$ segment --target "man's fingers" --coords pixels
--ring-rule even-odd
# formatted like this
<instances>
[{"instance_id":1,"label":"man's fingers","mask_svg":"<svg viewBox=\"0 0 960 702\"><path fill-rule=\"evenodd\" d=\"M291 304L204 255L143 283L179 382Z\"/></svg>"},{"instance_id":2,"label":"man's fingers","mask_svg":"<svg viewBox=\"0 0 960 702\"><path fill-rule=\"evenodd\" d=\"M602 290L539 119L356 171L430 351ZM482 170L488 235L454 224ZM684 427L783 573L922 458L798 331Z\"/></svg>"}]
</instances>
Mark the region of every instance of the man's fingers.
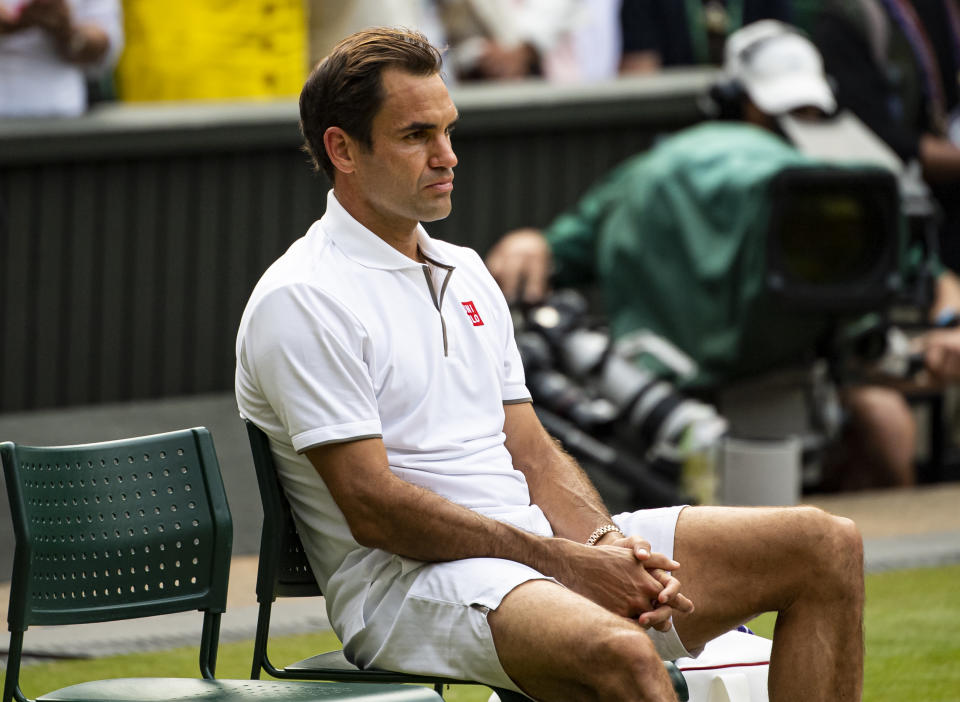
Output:
<instances>
[{"instance_id":1,"label":"man's fingers","mask_svg":"<svg viewBox=\"0 0 960 702\"><path fill-rule=\"evenodd\" d=\"M516 264L516 261L504 261L503 264L494 276L501 288L508 303L513 303L517 298L521 290L522 268Z\"/></svg>"},{"instance_id":2,"label":"man's fingers","mask_svg":"<svg viewBox=\"0 0 960 702\"><path fill-rule=\"evenodd\" d=\"M644 552L640 549L635 549L635 554L638 560L643 561L645 567L649 569L660 569L668 571L676 570L680 568L680 564L676 561L660 553L652 552Z\"/></svg>"},{"instance_id":3,"label":"man's fingers","mask_svg":"<svg viewBox=\"0 0 960 702\"><path fill-rule=\"evenodd\" d=\"M487 254L486 263L489 270L502 289L506 298L512 303L521 295L526 303L538 303L546 296L552 264L552 255L547 241L537 229L522 229L512 231L503 237Z\"/></svg>"},{"instance_id":4,"label":"man's fingers","mask_svg":"<svg viewBox=\"0 0 960 702\"><path fill-rule=\"evenodd\" d=\"M645 628L653 628L662 632L669 631L672 626L670 619L674 611L669 607L660 607L656 609L642 614L638 618L638 623Z\"/></svg>"},{"instance_id":5,"label":"man's fingers","mask_svg":"<svg viewBox=\"0 0 960 702\"><path fill-rule=\"evenodd\" d=\"M531 256L526 266L527 271L524 278L522 291L524 302L531 304L540 303L547 295L547 284L550 274L550 262L548 258L541 256Z\"/></svg>"},{"instance_id":6,"label":"man's fingers","mask_svg":"<svg viewBox=\"0 0 960 702\"><path fill-rule=\"evenodd\" d=\"M661 583L664 587L658 595L656 600L661 604L667 604L680 593L680 581L672 577L662 571L658 571L658 573L663 573L664 577L654 575Z\"/></svg>"},{"instance_id":7,"label":"man's fingers","mask_svg":"<svg viewBox=\"0 0 960 702\"><path fill-rule=\"evenodd\" d=\"M682 613L689 614L696 610L693 602L685 596L681 594L678 594L671 605L674 610Z\"/></svg>"},{"instance_id":8,"label":"man's fingers","mask_svg":"<svg viewBox=\"0 0 960 702\"><path fill-rule=\"evenodd\" d=\"M656 601L659 606L668 605L675 610L684 613L690 613L694 610L694 606L691 600L690 600L680 592L681 585L680 581L673 577L670 573L657 569L651 573L664 587L662 591L657 595Z\"/></svg>"}]
</instances>

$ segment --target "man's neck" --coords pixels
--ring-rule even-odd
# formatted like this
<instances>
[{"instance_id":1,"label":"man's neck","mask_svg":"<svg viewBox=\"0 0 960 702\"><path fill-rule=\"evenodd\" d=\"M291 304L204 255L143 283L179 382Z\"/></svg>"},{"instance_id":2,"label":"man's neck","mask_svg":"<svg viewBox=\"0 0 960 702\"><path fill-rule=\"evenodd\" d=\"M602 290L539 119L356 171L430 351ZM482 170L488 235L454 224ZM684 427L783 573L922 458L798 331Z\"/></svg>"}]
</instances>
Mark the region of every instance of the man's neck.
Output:
<instances>
[{"instance_id":1,"label":"man's neck","mask_svg":"<svg viewBox=\"0 0 960 702\"><path fill-rule=\"evenodd\" d=\"M373 215L368 208L361 206L351 195L350 190L334 188L334 194L340 204L350 216L389 245L405 256L420 262L424 262L419 247L419 238L417 234L418 221L387 220Z\"/></svg>"}]
</instances>

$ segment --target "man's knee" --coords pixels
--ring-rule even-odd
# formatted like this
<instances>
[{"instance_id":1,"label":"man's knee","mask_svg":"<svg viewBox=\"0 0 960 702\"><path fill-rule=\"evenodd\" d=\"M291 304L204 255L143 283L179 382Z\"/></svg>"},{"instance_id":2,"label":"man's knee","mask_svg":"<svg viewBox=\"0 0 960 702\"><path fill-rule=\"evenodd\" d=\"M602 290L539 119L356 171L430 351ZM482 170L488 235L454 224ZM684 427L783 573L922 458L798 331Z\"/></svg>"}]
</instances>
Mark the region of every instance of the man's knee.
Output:
<instances>
[{"instance_id":1,"label":"man's knee","mask_svg":"<svg viewBox=\"0 0 960 702\"><path fill-rule=\"evenodd\" d=\"M855 585L863 583L863 546L862 537L857 526L852 520L830 514L816 507L804 506L795 509L800 513L801 523L798 529L807 536L810 550L807 565L821 586L832 591L832 596L838 596L856 590Z\"/></svg>"},{"instance_id":2,"label":"man's knee","mask_svg":"<svg viewBox=\"0 0 960 702\"><path fill-rule=\"evenodd\" d=\"M669 680L664 665L649 636L637 626L626 626L603 632L596 638L596 649L597 659L605 663L595 668L596 673L592 686L598 693L599 699L623 699L626 693L649 693L669 686Z\"/></svg>"}]
</instances>

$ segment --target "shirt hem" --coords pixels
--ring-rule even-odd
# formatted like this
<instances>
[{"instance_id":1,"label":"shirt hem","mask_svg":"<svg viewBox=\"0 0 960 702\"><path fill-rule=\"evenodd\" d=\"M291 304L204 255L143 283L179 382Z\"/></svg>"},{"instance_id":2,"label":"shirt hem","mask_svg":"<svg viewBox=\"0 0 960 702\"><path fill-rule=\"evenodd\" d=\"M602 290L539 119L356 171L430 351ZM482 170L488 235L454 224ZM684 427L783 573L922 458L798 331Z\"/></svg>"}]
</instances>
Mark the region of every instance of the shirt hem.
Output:
<instances>
[{"instance_id":1,"label":"shirt hem","mask_svg":"<svg viewBox=\"0 0 960 702\"><path fill-rule=\"evenodd\" d=\"M382 437L382 429L378 421L363 421L349 424L310 430L291 436L291 442L294 449L299 453L303 453L307 449L324 444L358 440L362 438Z\"/></svg>"}]
</instances>

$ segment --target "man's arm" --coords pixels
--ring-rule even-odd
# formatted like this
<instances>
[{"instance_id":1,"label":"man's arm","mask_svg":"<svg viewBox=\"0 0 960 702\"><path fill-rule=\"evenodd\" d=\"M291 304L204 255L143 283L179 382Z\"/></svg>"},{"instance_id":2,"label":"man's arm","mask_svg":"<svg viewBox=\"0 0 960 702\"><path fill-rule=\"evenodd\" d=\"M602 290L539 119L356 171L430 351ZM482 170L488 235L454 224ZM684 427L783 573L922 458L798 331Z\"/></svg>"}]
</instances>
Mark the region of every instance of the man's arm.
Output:
<instances>
[{"instance_id":1,"label":"man's arm","mask_svg":"<svg viewBox=\"0 0 960 702\"><path fill-rule=\"evenodd\" d=\"M955 182L960 176L960 149L948 139L931 134L925 134L920 138L919 151L925 178L931 183Z\"/></svg>"},{"instance_id":2,"label":"man's arm","mask_svg":"<svg viewBox=\"0 0 960 702\"><path fill-rule=\"evenodd\" d=\"M960 326L927 331L917 340L924 353L925 366L935 383L954 382L960 379ZM936 322L944 316L960 314L960 279L953 271L945 270L937 277L935 297L930 313L931 321Z\"/></svg>"},{"instance_id":3,"label":"man's arm","mask_svg":"<svg viewBox=\"0 0 960 702\"><path fill-rule=\"evenodd\" d=\"M611 518L600 496L581 468L544 429L530 403L505 405L505 422L506 446L512 456L514 467L524 473L530 490L531 501L543 511L557 536L583 543L596 528L612 523ZM606 543L618 536L614 531L602 536L599 543Z\"/></svg>"},{"instance_id":4,"label":"man's arm","mask_svg":"<svg viewBox=\"0 0 960 702\"><path fill-rule=\"evenodd\" d=\"M642 564L630 549L610 546L588 546L563 538L538 536L484 516L397 477L389 469L385 447L380 439L366 439L350 442L325 445L308 450L306 454L325 482L345 517L354 537L360 544L422 561L443 561L474 557L495 557L524 563L622 616L637 617L652 609L651 602L665 590L671 599L679 584L666 587L643 567L671 570L677 567L676 563L659 554L653 554ZM667 606L648 615L643 623L653 626L661 625L673 613Z\"/></svg>"},{"instance_id":5,"label":"man's arm","mask_svg":"<svg viewBox=\"0 0 960 702\"><path fill-rule=\"evenodd\" d=\"M582 543L598 528L613 522L599 494L582 469L543 428L531 403L505 405L505 423L506 445L513 459L514 467L524 473L531 493L531 501L543 511L557 535ZM669 623L658 615L670 615L668 611L693 612L693 603L680 593L680 582L658 564L661 554L652 559L650 544L641 538L625 536L617 531L611 531L601 536L596 544L632 550L635 556L664 587L658 598L657 606L664 609L642 614L639 618L640 624L664 630L669 629Z\"/></svg>"}]
</instances>

